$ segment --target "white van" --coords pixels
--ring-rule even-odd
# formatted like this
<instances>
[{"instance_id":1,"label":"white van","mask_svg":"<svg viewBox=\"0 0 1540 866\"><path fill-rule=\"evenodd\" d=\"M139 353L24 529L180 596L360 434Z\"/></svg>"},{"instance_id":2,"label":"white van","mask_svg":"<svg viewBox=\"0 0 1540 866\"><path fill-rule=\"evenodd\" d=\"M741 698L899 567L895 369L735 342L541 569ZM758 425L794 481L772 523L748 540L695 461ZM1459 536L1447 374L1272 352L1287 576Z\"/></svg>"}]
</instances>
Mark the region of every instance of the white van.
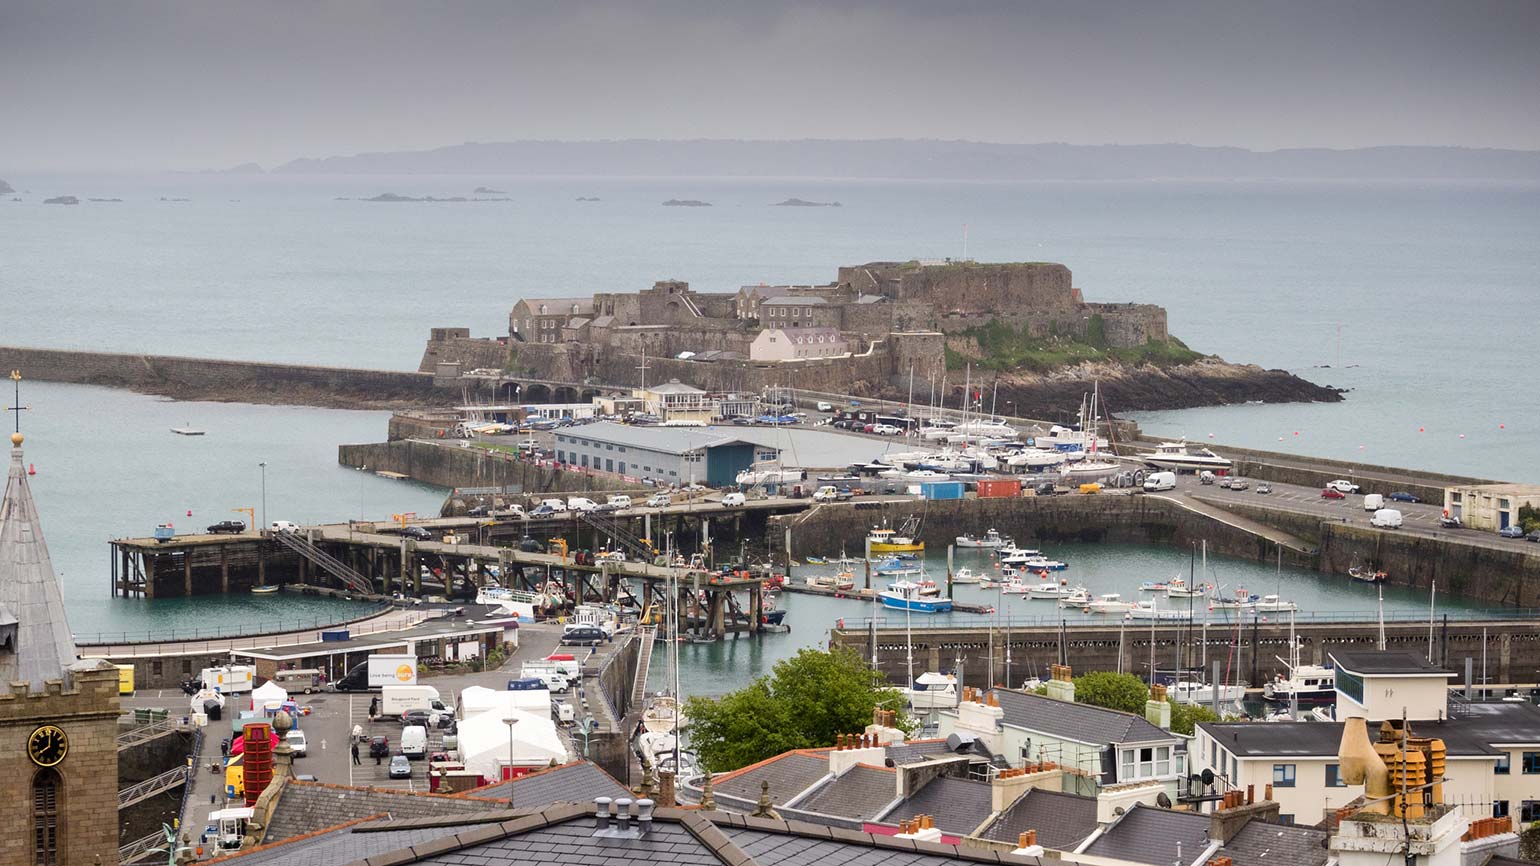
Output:
<instances>
[{"instance_id":1,"label":"white van","mask_svg":"<svg viewBox=\"0 0 1540 866\"><path fill-rule=\"evenodd\" d=\"M417 725L403 727L401 734L401 753L409 759L421 759L425 757L427 745L427 728Z\"/></svg>"},{"instance_id":2,"label":"white van","mask_svg":"<svg viewBox=\"0 0 1540 866\"><path fill-rule=\"evenodd\" d=\"M590 512L594 511L598 508L598 504L594 501L590 499L582 497L569 497L567 501L568 510L576 512Z\"/></svg>"},{"instance_id":3,"label":"white van","mask_svg":"<svg viewBox=\"0 0 1540 866\"><path fill-rule=\"evenodd\" d=\"M1372 526L1383 528L1397 528L1403 526L1403 516L1400 510L1383 508L1376 511L1370 522Z\"/></svg>"},{"instance_id":4,"label":"white van","mask_svg":"<svg viewBox=\"0 0 1540 866\"><path fill-rule=\"evenodd\" d=\"M557 498L542 499L539 504L549 507L553 511L559 513L565 513L568 509L567 501Z\"/></svg>"},{"instance_id":5,"label":"white van","mask_svg":"<svg viewBox=\"0 0 1540 866\"><path fill-rule=\"evenodd\" d=\"M610 495L607 499L606 506L610 509L614 510L632 508L632 501L630 496L622 494L620 495Z\"/></svg>"},{"instance_id":6,"label":"white van","mask_svg":"<svg viewBox=\"0 0 1540 866\"><path fill-rule=\"evenodd\" d=\"M1147 475L1143 484L1143 489L1148 492L1162 491L1176 489L1176 477L1174 472L1170 471L1154 472Z\"/></svg>"},{"instance_id":7,"label":"white van","mask_svg":"<svg viewBox=\"0 0 1540 866\"><path fill-rule=\"evenodd\" d=\"M271 522L269 529L273 532L278 533L288 533L297 532L301 529L298 524L291 521L283 520L276 520Z\"/></svg>"},{"instance_id":8,"label":"white van","mask_svg":"<svg viewBox=\"0 0 1540 866\"><path fill-rule=\"evenodd\" d=\"M721 500L722 507L740 507L746 505L746 495L740 492L726 493Z\"/></svg>"},{"instance_id":9,"label":"white van","mask_svg":"<svg viewBox=\"0 0 1540 866\"><path fill-rule=\"evenodd\" d=\"M1363 508L1365 511L1372 512L1378 511L1384 507L1384 497L1380 494L1366 494L1363 498Z\"/></svg>"},{"instance_id":10,"label":"white van","mask_svg":"<svg viewBox=\"0 0 1540 866\"><path fill-rule=\"evenodd\" d=\"M824 401L820 401L816 403L816 410L820 412L831 412L835 409L831 402Z\"/></svg>"}]
</instances>

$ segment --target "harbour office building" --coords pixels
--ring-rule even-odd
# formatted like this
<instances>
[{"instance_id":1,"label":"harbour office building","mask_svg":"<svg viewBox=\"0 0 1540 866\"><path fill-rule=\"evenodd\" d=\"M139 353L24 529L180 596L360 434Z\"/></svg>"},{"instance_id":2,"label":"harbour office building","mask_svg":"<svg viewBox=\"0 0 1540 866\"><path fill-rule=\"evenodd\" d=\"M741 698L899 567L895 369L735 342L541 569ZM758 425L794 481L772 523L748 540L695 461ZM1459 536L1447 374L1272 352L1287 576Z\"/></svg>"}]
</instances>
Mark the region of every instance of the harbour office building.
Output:
<instances>
[{"instance_id":1,"label":"harbour office building","mask_svg":"<svg viewBox=\"0 0 1540 866\"><path fill-rule=\"evenodd\" d=\"M733 486L740 471L750 468L756 461L767 462L777 460L778 449L761 445L709 428L634 426L604 422L557 431L554 447L558 461L583 468L639 478L663 484L687 485L693 482L715 487Z\"/></svg>"}]
</instances>

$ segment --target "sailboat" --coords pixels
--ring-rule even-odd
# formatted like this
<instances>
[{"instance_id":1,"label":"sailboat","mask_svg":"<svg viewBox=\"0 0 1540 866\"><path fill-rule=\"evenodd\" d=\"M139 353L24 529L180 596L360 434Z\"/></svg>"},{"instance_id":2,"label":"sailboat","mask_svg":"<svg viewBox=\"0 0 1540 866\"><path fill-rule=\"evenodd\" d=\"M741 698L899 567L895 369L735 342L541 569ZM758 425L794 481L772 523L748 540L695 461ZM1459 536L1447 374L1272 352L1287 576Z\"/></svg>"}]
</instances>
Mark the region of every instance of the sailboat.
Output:
<instances>
[{"instance_id":1,"label":"sailboat","mask_svg":"<svg viewBox=\"0 0 1540 866\"><path fill-rule=\"evenodd\" d=\"M1083 459L1068 464L1060 471L1071 483L1103 477L1121 470L1121 465L1115 461L1099 459L1099 440L1096 434L1099 396L1099 383L1094 386L1088 411L1083 403L1081 414L1081 428L1089 430L1088 445Z\"/></svg>"}]
</instances>

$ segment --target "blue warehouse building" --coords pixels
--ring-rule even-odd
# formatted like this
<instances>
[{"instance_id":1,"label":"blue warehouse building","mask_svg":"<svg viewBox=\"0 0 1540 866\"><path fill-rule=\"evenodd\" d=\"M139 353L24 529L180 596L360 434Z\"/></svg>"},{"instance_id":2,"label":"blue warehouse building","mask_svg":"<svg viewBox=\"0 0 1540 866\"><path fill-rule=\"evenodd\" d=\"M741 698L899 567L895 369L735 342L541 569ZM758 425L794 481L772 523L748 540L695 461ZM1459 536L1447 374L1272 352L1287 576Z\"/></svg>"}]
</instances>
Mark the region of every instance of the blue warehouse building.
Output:
<instances>
[{"instance_id":1,"label":"blue warehouse building","mask_svg":"<svg viewBox=\"0 0 1540 866\"><path fill-rule=\"evenodd\" d=\"M750 468L757 461L775 461L778 456L778 449L748 441L725 430L703 427L634 426L603 422L557 431L554 446L558 460L585 468L646 479L660 483L686 485L693 482L716 487L733 486L740 471Z\"/></svg>"}]
</instances>

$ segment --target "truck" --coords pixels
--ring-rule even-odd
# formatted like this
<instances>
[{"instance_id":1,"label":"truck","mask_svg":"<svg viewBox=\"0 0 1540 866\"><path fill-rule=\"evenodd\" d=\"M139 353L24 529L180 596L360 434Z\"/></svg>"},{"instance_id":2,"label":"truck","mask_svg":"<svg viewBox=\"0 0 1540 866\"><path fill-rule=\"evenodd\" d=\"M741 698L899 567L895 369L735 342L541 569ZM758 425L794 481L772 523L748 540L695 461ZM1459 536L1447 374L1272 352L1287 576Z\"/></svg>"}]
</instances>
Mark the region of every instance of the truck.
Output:
<instances>
[{"instance_id":1,"label":"truck","mask_svg":"<svg viewBox=\"0 0 1540 866\"><path fill-rule=\"evenodd\" d=\"M335 687L338 691L358 691L375 690L387 685L415 685L417 680L417 667L415 654L372 654L367 660L356 665L342 678L336 682Z\"/></svg>"},{"instance_id":2,"label":"truck","mask_svg":"<svg viewBox=\"0 0 1540 866\"><path fill-rule=\"evenodd\" d=\"M1143 489L1148 492L1172 490L1176 487L1176 474L1171 471L1151 472L1144 480Z\"/></svg>"},{"instance_id":3,"label":"truck","mask_svg":"<svg viewBox=\"0 0 1540 866\"><path fill-rule=\"evenodd\" d=\"M380 690L380 714L389 717L399 716L409 710L418 709L448 713L448 709L440 699L439 691L431 685L383 685Z\"/></svg>"},{"instance_id":4,"label":"truck","mask_svg":"<svg viewBox=\"0 0 1540 866\"><path fill-rule=\"evenodd\" d=\"M205 689L216 690L226 694L252 691L255 674L255 667L247 665L228 665L220 667L202 669L199 679Z\"/></svg>"}]
</instances>

